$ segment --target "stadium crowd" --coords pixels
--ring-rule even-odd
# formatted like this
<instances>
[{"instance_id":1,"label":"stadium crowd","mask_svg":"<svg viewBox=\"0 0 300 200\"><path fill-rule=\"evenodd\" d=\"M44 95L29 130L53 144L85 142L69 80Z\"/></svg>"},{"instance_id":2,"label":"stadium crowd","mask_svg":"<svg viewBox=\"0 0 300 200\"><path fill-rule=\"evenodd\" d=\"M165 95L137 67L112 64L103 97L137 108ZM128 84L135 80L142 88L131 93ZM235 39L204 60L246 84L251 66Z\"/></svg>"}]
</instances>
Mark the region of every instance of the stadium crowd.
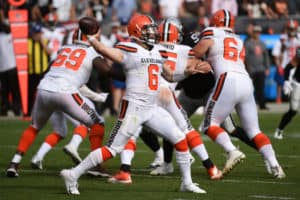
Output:
<instances>
[{"instance_id":1,"label":"stadium crowd","mask_svg":"<svg viewBox=\"0 0 300 200\"><path fill-rule=\"evenodd\" d=\"M71 43L72 33L77 26L76 22L83 16L94 16L101 25L102 33L101 39L106 45L113 46L118 42L128 40L127 24L131 16L136 12L152 16L155 20L159 20L171 17L180 19L184 27L185 34L191 31L200 31L209 25L209 17L217 10L221 8L229 10L233 15L237 16L236 20L247 18L248 26L242 30L238 27L235 28L242 34L247 34L249 39L246 39L248 48L255 47L255 41L251 39L257 33L277 33L269 27L259 24L261 18L272 20L273 19L280 19L284 23L278 23L283 33L287 31L287 20L296 18L299 13L299 1L285 0L264 1L256 0L230 0L225 1L213 0L206 1L198 0L175 0L171 4L164 0L75 0L30 0L22 7L29 10L29 21L30 25L29 40L31 49L28 50L29 58L29 67L28 72L29 76L28 99L29 104L27 116L30 116L34 100L36 87L46 71L50 62L56 57L56 51L64 44ZM12 8L7 1L1 1L0 9L1 35L0 53L1 89L1 115L6 116L8 111L12 110L14 114L18 116L22 114L20 96L17 83L17 75L16 65L14 61L14 51L12 46L8 20L8 10ZM271 99L265 99L264 88L265 77L269 75L269 67L275 65L279 68L284 68L287 63L281 64L275 59L282 56L282 52L277 51L276 56L272 53L272 49L266 49L263 40L260 47L263 49L254 51L250 49L246 61L249 71L253 79L256 91L256 97L258 105L262 109L268 109L264 102ZM110 115L116 115L120 100L124 93L125 85L123 81L107 79L94 72L88 84L94 91L101 91L111 93L106 102L96 105L97 109L101 115L108 107ZM277 93L277 102L281 103L281 96L285 97L280 88L283 84L282 77L276 79L279 86ZM115 69L122 71L122 66L113 63ZM255 60L261 63L247 63ZM298 25L296 21L295 28L297 31ZM293 57L294 52L288 57ZM41 59L36 59L36 57L41 57ZM281 74L284 72L278 70Z\"/></svg>"}]
</instances>

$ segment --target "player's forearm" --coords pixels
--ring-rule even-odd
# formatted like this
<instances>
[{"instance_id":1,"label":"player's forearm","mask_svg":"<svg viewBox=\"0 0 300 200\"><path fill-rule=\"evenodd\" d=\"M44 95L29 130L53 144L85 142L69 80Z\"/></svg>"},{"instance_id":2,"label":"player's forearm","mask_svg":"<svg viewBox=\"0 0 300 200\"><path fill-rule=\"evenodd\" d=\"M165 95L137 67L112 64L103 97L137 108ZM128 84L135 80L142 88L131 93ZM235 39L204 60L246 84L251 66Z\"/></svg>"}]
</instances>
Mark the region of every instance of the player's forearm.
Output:
<instances>
[{"instance_id":1,"label":"player's forearm","mask_svg":"<svg viewBox=\"0 0 300 200\"><path fill-rule=\"evenodd\" d=\"M89 41L90 43L94 48L97 52L110 59L115 62L122 63L123 59L123 55L122 52L117 49L113 48L107 47L102 43L98 41L95 37L89 37Z\"/></svg>"}]
</instances>

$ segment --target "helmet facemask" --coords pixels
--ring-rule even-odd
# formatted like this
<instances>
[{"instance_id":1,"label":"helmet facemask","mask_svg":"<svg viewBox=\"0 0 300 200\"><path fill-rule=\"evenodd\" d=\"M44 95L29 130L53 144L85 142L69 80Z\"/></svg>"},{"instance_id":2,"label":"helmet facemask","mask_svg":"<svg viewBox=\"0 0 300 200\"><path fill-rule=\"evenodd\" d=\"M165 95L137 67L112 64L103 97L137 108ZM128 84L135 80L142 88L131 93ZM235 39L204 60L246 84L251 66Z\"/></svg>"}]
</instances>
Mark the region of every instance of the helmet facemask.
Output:
<instances>
[{"instance_id":1,"label":"helmet facemask","mask_svg":"<svg viewBox=\"0 0 300 200\"><path fill-rule=\"evenodd\" d=\"M159 39L159 34L157 29L157 25L155 24L151 24L147 25L144 25L142 28L141 32L141 36L140 40L144 42L148 45L153 46L153 45L158 43Z\"/></svg>"}]
</instances>

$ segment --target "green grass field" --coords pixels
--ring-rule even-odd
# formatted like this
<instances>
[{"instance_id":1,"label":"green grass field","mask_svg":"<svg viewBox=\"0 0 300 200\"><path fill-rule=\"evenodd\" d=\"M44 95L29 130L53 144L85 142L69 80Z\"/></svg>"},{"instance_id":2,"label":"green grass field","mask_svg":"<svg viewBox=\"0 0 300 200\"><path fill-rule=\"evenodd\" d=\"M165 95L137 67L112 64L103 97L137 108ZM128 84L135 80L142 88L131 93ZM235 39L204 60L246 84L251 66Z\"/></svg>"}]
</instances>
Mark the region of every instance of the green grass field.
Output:
<instances>
[{"instance_id":1,"label":"green grass field","mask_svg":"<svg viewBox=\"0 0 300 200\"><path fill-rule=\"evenodd\" d=\"M133 184L129 185L109 184L105 178L95 178L84 176L79 180L81 196L76 197L66 195L63 181L59 176L59 171L64 168L69 168L73 166L72 160L63 153L62 148L70 139L71 134L64 140L52 151L47 155L43 163L45 170L37 171L30 168L30 160L47 134L51 130L49 126L44 128L31 148L23 158L18 178L7 178L4 171L13 155L21 133L29 123L18 120L0 120L0 200L33 200L88 199L125 200L132 199L151 200L177 200L214 199L227 200L262 199L289 200L300 199L300 119L299 114L287 128L283 140L279 141L272 138L275 129L282 114L260 113L260 121L262 129L271 139L279 160L287 175L287 178L283 180L276 180L267 173L264 166L263 160L257 152L237 140L233 140L247 156L246 160L221 181L210 181L205 170L198 159L192 166L193 181L199 183L202 188L206 189L208 193L204 195L178 192L180 181L179 171L176 166L174 175L154 177L149 175L149 170L147 167L155 155L138 139L137 152L133 164L132 176L133 180ZM226 157L220 147L203 136L206 146L213 161L222 169ZM119 157L109 161L105 164L110 172L116 172L119 167ZM80 153L83 157L89 153L89 144L87 139L80 147ZM107 133L106 137L108 136L114 122L113 118L106 118ZM193 124L197 127L201 119L198 115L192 118Z\"/></svg>"}]
</instances>

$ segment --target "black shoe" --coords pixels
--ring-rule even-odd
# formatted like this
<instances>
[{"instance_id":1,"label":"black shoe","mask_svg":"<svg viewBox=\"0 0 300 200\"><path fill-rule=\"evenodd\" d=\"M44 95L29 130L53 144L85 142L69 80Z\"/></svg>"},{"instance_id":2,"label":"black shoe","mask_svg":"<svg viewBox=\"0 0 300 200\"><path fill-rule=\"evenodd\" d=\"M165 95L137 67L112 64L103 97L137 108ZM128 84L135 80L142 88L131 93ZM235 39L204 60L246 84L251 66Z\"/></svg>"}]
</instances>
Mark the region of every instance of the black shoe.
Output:
<instances>
[{"instance_id":1,"label":"black shoe","mask_svg":"<svg viewBox=\"0 0 300 200\"><path fill-rule=\"evenodd\" d=\"M14 163L12 161L6 171L7 178L8 177L18 177L19 175L17 172L18 167L19 163Z\"/></svg>"}]
</instances>

